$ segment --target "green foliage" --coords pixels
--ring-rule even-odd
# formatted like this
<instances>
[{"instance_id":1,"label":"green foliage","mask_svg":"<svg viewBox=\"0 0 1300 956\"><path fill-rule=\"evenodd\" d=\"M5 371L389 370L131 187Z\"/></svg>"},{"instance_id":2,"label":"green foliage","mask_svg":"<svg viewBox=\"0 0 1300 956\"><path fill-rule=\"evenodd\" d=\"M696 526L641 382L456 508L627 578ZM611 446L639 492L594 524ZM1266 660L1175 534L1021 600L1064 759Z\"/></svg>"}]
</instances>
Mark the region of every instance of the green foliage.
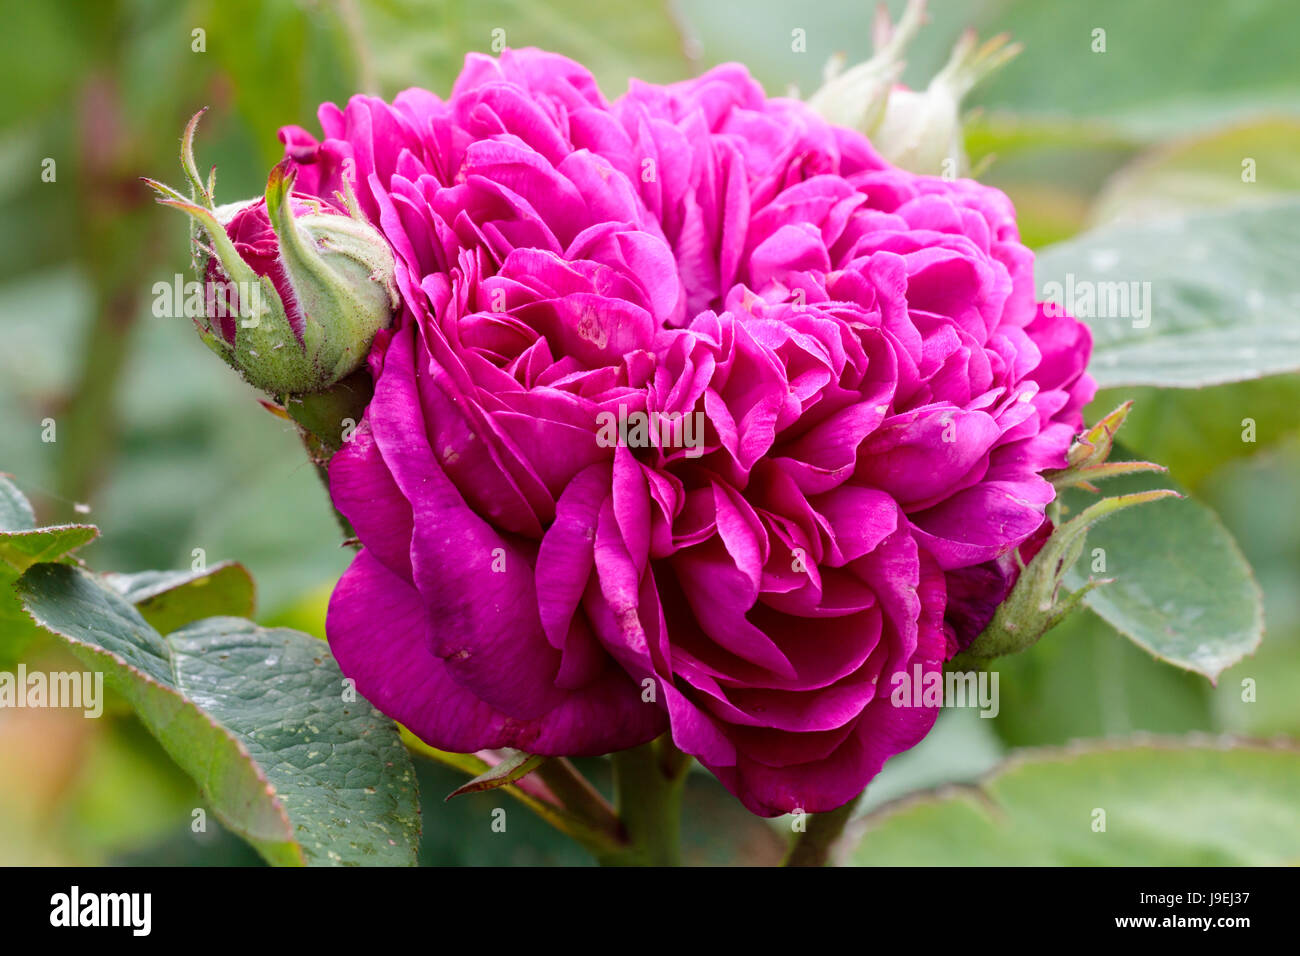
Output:
<instances>
[{"instance_id":1,"label":"green foliage","mask_svg":"<svg viewBox=\"0 0 1300 956\"><path fill-rule=\"evenodd\" d=\"M1126 746L1083 745L1061 750L1025 751L976 785L917 795L883 807L861 821L845 840L846 861L856 865L1079 865L1250 866L1295 864L1300 858L1300 806L1293 797L1300 788L1300 751L1293 744L1218 746L1192 742L1162 741Z\"/></svg>"},{"instance_id":2,"label":"green foliage","mask_svg":"<svg viewBox=\"0 0 1300 956\"><path fill-rule=\"evenodd\" d=\"M1278 319L1294 312L1295 282L1294 251L1300 244L1300 199L1261 207L1250 206L1106 227L1044 250L1038 259L1035 272L1041 294L1053 293L1057 301L1089 323L1095 337L1091 372L1102 387L1146 385L1185 389L1253 379L1300 370L1300 325Z\"/></svg>"},{"instance_id":3,"label":"green foliage","mask_svg":"<svg viewBox=\"0 0 1300 956\"><path fill-rule=\"evenodd\" d=\"M174 761L193 777L223 823L254 846L268 862L278 865L412 863L419 829L413 773L393 723L346 689L341 673L318 640L284 629L265 629L235 617L206 618L163 637L122 596L97 584L87 573L65 565L39 564L26 571L17 589L34 621L64 640L73 654L92 670L104 672L106 683L128 701Z\"/></svg>"},{"instance_id":4,"label":"green foliage","mask_svg":"<svg viewBox=\"0 0 1300 956\"><path fill-rule=\"evenodd\" d=\"M97 537L97 528L83 525L69 525L36 529L35 515L28 501L8 477L0 475L0 666L10 666L40 633L23 611L12 587L20 575L35 562L59 560Z\"/></svg>"},{"instance_id":5,"label":"green foliage","mask_svg":"<svg viewBox=\"0 0 1300 956\"><path fill-rule=\"evenodd\" d=\"M205 571L93 575L65 556L98 534L92 525L32 528L35 517L28 501L7 478L0 477L0 557L3 561L4 622L21 622L56 638L81 664L103 675L107 687L124 699L177 765L193 778L220 820L273 864L413 864L420 829L413 769L394 724L355 694L321 641L292 630L263 628L237 615L253 613L253 584L243 567L229 563ZM14 641L14 631L6 626L5 642Z\"/></svg>"},{"instance_id":6,"label":"green foliage","mask_svg":"<svg viewBox=\"0 0 1300 956\"><path fill-rule=\"evenodd\" d=\"M1200 209L1283 201L1300 189L1300 117L1281 116L1250 120L1158 146L1113 176L1096 200L1090 216L1094 224L1122 221L1136 221Z\"/></svg>"},{"instance_id":7,"label":"green foliage","mask_svg":"<svg viewBox=\"0 0 1300 956\"><path fill-rule=\"evenodd\" d=\"M511 783L529 774L548 758L533 755L520 751L509 751L504 759L486 771L475 776L472 780L459 786L447 796L447 800L470 793L495 789Z\"/></svg>"},{"instance_id":8,"label":"green foliage","mask_svg":"<svg viewBox=\"0 0 1300 956\"><path fill-rule=\"evenodd\" d=\"M217 615L251 617L254 610L254 584L246 569L235 563L223 563L202 571L143 572L132 574L112 574L104 576L104 581L136 607L141 616L163 636L200 619Z\"/></svg>"},{"instance_id":9,"label":"green foliage","mask_svg":"<svg viewBox=\"0 0 1300 956\"><path fill-rule=\"evenodd\" d=\"M1115 629L1161 660L1216 680L1221 672L1258 648L1264 630L1262 596L1250 568L1235 541L1212 510L1191 498L1158 501L1119 513L1090 531L1084 552L1066 576L1066 587L1083 588L1089 579L1108 578L1110 583L1089 590L1084 599L1088 607ZM1141 474L1119 477L1106 485L1107 493L1138 494L1171 484L1167 476ZM1072 489L1063 494L1063 507L1072 513L1087 506L1095 496Z\"/></svg>"}]
</instances>

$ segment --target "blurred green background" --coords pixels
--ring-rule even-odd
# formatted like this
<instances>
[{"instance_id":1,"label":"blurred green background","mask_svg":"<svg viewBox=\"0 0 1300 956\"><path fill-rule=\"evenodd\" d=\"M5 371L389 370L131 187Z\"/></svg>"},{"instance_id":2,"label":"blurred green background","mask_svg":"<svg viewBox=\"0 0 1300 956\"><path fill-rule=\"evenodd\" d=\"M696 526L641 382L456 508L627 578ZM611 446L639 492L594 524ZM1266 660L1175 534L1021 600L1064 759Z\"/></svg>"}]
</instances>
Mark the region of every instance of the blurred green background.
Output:
<instances>
[{"instance_id":1,"label":"blurred green background","mask_svg":"<svg viewBox=\"0 0 1300 956\"><path fill-rule=\"evenodd\" d=\"M259 584L259 619L322 634L325 598L347 562L327 502L291 430L201 346L187 319L153 318L150 288L189 266L183 218L154 206L137 176L180 181L177 146L183 123L201 106L211 106L196 143L200 169L216 163L221 201L259 194L280 149L274 131L287 122L315 128L315 105L363 90L388 95L414 84L445 95L466 51L489 51L497 29L508 46L547 46L587 64L613 99L631 76L670 82L732 58L746 63L771 94L815 90L829 55L869 56L872 7L868 2L580 2L576 0L253 0L2 3L0 51L0 470L12 473L46 522L92 520L104 536L83 553L99 571L189 567L193 551L246 564ZM983 179L1006 190L1016 203L1026 242L1037 248L1103 222L1300 193L1300 6L1292 0L1093 0L931 0L931 19L909 56L905 82L922 87L965 26L1013 35L1025 52L972 96L966 146ZM1002 712L995 721L947 710L930 739L892 762L868 793L868 807L920 787L978 776L1012 748L1134 733L1203 731L1300 737L1300 381L1287 376L1196 391L1127 390L1101 396L1089 420L1127 396L1139 398L1124 439L1137 454L1170 464L1176 477L1220 513L1251 561L1265 592L1268 630L1261 652L1224 674L1218 687L1153 660L1085 611L1026 654L1002 662ZM199 797L128 712L91 722L62 711L0 711L0 863L257 862L253 852L220 831L192 835L188 824ZM447 770L419 761L425 798L425 863L581 863L586 856L524 815L507 843L465 825L490 794L441 803L460 781ZM719 833L735 833L745 863L774 860L782 841L702 775L692 781L688 859L721 863ZM1239 189L1241 156L1259 159L1257 189ZM1247 415L1259 421L1259 441L1242 443L1239 424ZM1240 701L1241 678L1259 680L1258 703ZM1094 29L1106 30L1106 53L1093 52ZM45 419L56 422L57 442L41 440ZM794 30L805 30L806 52L791 50ZM32 660L57 653L37 645Z\"/></svg>"}]
</instances>

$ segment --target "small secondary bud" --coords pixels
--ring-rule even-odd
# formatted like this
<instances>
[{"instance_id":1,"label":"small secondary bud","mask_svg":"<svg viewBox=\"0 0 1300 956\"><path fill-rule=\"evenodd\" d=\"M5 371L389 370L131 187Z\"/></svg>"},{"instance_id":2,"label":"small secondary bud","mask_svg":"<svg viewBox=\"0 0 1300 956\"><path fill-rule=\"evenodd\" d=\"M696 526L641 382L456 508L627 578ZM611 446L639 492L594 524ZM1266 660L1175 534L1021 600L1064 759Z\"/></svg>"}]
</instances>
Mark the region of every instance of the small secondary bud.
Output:
<instances>
[{"instance_id":1,"label":"small secondary bud","mask_svg":"<svg viewBox=\"0 0 1300 956\"><path fill-rule=\"evenodd\" d=\"M263 197L217 207L213 201L214 176L205 185L196 172L191 145L201 111L189 123L182 144L182 163L191 182L191 198L153 180L146 180L161 196L158 202L180 209L192 218L199 265L210 287L231 290L219 297L220 309L209 309L195 323L204 342L255 386L277 397L318 392L328 388L362 366L377 331L388 326L399 303L396 290L394 256L383 236L360 215L350 189L336 202L291 191L297 170L289 158L272 169Z\"/></svg>"}]
</instances>

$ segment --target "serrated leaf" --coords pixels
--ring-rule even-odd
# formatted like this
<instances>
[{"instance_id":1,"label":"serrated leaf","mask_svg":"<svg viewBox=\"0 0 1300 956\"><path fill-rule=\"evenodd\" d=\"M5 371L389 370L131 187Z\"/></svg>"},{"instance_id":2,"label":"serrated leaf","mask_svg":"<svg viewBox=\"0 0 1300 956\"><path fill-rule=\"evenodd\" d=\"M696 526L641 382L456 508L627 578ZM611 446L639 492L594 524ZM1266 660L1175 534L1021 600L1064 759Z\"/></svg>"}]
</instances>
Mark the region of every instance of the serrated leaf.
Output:
<instances>
[{"instance_id":1,"label":"serrated leaf","mask_svg":"<svg viewBox=\"0 0 1300 956\"><path fill-rule=\"evenodd\" d=\"M1211 509L1192 498L1156 502L1117 515L1090 531L1084 553L1066 575L1064 585L1075 590L1084 586L1090 576L1114 580L1085 594L1083 602L1118 631L1155 656L1176 666L1203 674L1213 682L1222 671L1257 649L1263 633L1262 597L1249 565L1229 532ZM1157 484L1181 489L1166 476L1138 475L1116 478L1106 489L1133 494ZM1088 504L1092 496L1072 489L1062 495L1063 506L1072 513ZM1105 561L1105 571L1092 572L1094 561Z\"/></svg>"},{"instance_id":2,"label":"serrated leaf","mask_svg":"<svg viewBox=\"0 0 1300 956\"><path fill-rule=\"evenodd\" d=\"M59 560L95 538L99 532L94 526L72 525L41 528L35 528L36 517L29 501L9 478L0 474L0 666L5 666L15 661L39 631L23 611L13 588L20 574L35 562Z\"/></svg>"},{"instance_id":3,"label":"serrated leaf","mask_svg":"<svg viewBox=\"0 0 1300 956\"><path fill-rule=\"evenodd\" d=\"M35 515L30 503L13 482L4 475L0 474L0 533L32 529L35 525Z\"/></svg>"},{"instance_id":4,"label":"serrated leaf","mask_svg":"<svg viewBox=\"0 0 1300 956\"><path fill-rule=\"evenodd\" d=\"M326 645L310 636L286 629L266 629L238 618L208 618L167 636L181 688L224 726L237 734L275 787L309 864L405 865L413 863L419 830L413 771L394 724L362 699L343 700L344 680Z\"/></svg>"},{"instance_id":5,"label":"serrated leaf","mask_svg":"<svg viewBox=\"0 0 1300 956\"><path fill-rule=\"evenodd\" d=\"M255 607L255 590L252 578L243 566L234 562L223 562L202 571L151 571L128 574L104 574L102 580L133 604L149 624L164 635L201 619L216 616L251 617Z\"/></svg>"},{"instance_id":6,"label":"serrated leaf","mask_svg":"<svg viewBox=\"0 0 1300 956\"><path fill-rule=\"evenodd\" d=\"M27 499L10 479L0 474L0 560L18 574L34 563L55 560L88 543L98 535L98 529L90 525L75 524L37 528L33 509Z\"/></svg>"},{"instance_id":7,"label":"serrated leaf","mask_svg":"<svg viewBox=\"0 0 1300 956\"><path fill-rule=\"evenodd\" d=\"M466 794L494 789L514 782L528 775L548 758L529 754L523 751L511 750L501 761L448 794L446 800Z\"/></svg>"},{"instance_id":8,"label":"serrated leaf","mask_svg":"<svg viewBox=\"0 0 1300 956\"><path fill-rule=\"evenodd\" d=\"M267 629L238 618L208 618L163 637L120 595L77 568L43 563L26 571L17 588L31 616L89 666L104 673L106 683L128 700L171 757L203 788L220 820L276 865L413 864L419 828L413 771L394 724L363 700L344 701L342 675L322 642L289 629Z\"/></svg>"},{"instance_id":9,"label":"serrated leaf","mask_svg":"<svg viewBox=\"0 0 1300 956\"><path fill-rule=\"evenodd\" d=\"M1098 745L1020 752L976 786L956 787L907 797L881 808L849 828L842 847L844 861L852 865L1066 865L1199 866L1300 864L1300 750L1293 742L1271 746L1246 742L1227 747L1170 738L1133 745ZM1105 831L1094 830L1098 810L1104 811Z\"/></svg>"},{"instance_id":10,"label":"serrated leaf","mask_svg":"<svg viewBox=\"0 0 1300 956\"><path fill-rule=\"evenodd\" d=\"M1048 248L1038 255L1036 271L1041 297L1054 299L1090 326L1095 340L1090 370L1102 387L1145 385L1188 388L1255 379L1300 369L1300 295L1295 286L1295 249L1300 246L1300 202L1290 201L1267 206L1252 206L1106 227Z\"/></svg>"},{"instance_id":11,"label":"serrated leaf","mask_svg":"<svg viewBox=\"0 0 1300 956\"><path fill-rule=\"evenodd\" d=\"M94 540L98 535L98 529L88 525L62 525L19 531L0 532L0 560L19 572L36 563L54 561Z\"/></svg>"}]
</instances>

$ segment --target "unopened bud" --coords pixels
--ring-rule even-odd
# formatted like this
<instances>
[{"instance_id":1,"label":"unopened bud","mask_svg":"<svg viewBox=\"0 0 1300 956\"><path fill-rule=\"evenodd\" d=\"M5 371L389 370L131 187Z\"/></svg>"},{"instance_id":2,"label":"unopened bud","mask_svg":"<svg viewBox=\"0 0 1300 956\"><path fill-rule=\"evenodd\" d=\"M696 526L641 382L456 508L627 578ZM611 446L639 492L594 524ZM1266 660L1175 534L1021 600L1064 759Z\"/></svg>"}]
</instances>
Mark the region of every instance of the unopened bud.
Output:
<instances>
[{"instance_id":1,"label":"unopened bud","mask_svg":"<svg viewBox=\"0 0 1300 956\"><path fill-rule=\"evenodd\" d=\"M960 112L962 100L974 86L1020 52L1020 44L1011 44L1005 33L980 44L973 30L964 32L944 67L921 92L894 85L903 68L901 57L923 20L924 0L910 0L896 28L891 28L883 9L876 28L876 55L870 60L831 78L810 98L809 105L830 122L856 129L866 135L880 154L896 166L917 174L963 176L969 172L969 163L964 149Z\"/></svg>"},{"instance_id":2,"label":"unopened bud","mask_svg":"<svg viewBox=\"0 0 1300 956\"><path fill-rule=\"evenodd\" d=\"M871 135L883 120L891 93L900 78L904 65L902 55L918 31L924 19L925 0L909 0L896 28L891 25L887 10L882 3L878 9L875 25L875 55L869 60L843 71L843 56L834 57L827 63L823 85L808 99L808 105L829 122Z\"/></svg>"},{"instance_id":3,"label":"unopened bud","mask_svg":"<svg viewBox=\"0 0 1300 956\"><path fill-rule=\"evenodd\" d=\"M192 140L200 113L191 120L183 140L182 161L192 186L190 199L162 184L146 180L161 196L158 202L181 209L192 218L200 268L210 285L232 289L232 294L221 297L222 307L195 320L202 340L253 385L279 398L325 390L360 367L378 330L388 326L398 305L394 255L382 235L361 216L350 189L335 202L291 191L297 171L289 159L273 168L263 197L217 207L213 201L214 178L204 184L193 165Z\"/></svg>"}]
</instances>

